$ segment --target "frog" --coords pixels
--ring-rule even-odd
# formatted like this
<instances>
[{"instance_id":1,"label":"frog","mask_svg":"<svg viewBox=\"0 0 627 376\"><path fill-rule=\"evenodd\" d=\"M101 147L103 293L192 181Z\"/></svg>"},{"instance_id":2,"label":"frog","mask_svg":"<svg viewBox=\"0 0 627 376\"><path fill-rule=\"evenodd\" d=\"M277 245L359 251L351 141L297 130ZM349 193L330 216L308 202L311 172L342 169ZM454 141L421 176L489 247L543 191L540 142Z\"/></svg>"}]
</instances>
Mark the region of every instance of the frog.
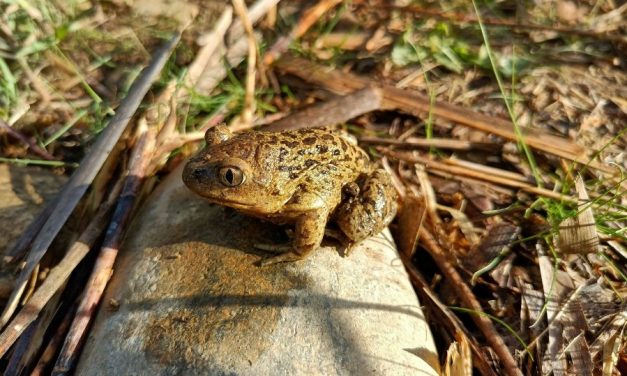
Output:
<instances>
[{"instance_id":1,"label":"frog","mask_svg":"<svg viewBox=\"0 0 627 376\"><path fill-rule=\"evenodd\" d=\"M280 131L251 131L234 134L225 125L218 125L205 132L205 146L187 161L182 174L183 183L193 192L211 202L276 224L293 226L292 239L289 244L277 245L258 244L256 247L276 254L260 260L257 264L261 266L304 259L320 246L325 234L330 234L345 247L346 254L365 239L380 232L387 227L396 215L398 195L389 173L372 162L367 153L346 135L331 128L309 128ZM327 224L335 224L335 230L327 228Z\"/></svg>"}]
</instances>

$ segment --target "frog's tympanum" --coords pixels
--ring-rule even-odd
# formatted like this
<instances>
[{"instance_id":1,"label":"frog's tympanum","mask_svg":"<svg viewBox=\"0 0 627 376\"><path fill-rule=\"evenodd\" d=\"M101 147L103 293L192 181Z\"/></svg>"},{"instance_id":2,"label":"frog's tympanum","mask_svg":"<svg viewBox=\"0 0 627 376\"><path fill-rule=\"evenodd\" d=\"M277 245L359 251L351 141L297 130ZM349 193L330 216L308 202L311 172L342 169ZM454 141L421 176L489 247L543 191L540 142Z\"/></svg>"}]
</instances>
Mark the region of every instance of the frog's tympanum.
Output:
<instances>
[{"instance_id":1,"label":"frog's tympanum","mask_svg":"<svg viewBox=\"0 0 627 376\"><path fill-rule=\"evenodd\" d=\"M341 134L325 129L307 129L278 132L249 132L233 136L225 126L218 126L209 130L205 136L207 146L188 161L183 173L183 182L194 192L214 203L233 208L241 212L280 224L295 224L292 245L281 247L284 252L266 260L262 264L297 260L303 258L320 245L328 221L336 223L339 229L336 234L349 249L355 244L383 230L395 216L397 207L396 192L386 171L374 167L365 152Z\"/></svg>"}]
</instances>

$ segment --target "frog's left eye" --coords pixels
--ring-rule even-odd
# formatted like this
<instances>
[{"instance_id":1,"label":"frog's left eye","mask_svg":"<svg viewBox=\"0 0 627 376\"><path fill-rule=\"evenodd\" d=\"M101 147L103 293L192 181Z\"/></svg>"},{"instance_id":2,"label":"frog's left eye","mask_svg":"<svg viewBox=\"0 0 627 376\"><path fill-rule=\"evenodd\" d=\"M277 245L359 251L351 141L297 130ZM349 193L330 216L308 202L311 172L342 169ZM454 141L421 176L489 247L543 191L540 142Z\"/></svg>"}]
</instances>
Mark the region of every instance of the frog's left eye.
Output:
<instances>
[{"instance_id":1,"label":"frog's left eye","mask_svg":"<svg viewBox=\"0 0 627 376\"><path fill-rule=\"evenodd\" d=\"M224 185L228 187L235 187L240 185L245 181L245 176L241 169L233 166L226 166L228 167L223 167L219 169L219 176L220 182Z\"/></svg>"}]
</instances>

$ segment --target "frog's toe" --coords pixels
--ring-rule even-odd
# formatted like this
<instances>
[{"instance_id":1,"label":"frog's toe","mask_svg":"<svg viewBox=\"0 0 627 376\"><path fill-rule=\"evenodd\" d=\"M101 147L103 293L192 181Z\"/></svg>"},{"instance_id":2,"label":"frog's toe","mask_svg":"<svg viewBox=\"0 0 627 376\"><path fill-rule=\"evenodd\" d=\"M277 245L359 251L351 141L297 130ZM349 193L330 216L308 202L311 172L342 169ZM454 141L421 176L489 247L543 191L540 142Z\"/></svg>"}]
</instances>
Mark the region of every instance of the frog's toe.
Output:
<instances>
[{"instance_id":1,"label":"frog's toe","mask_svg":"<svg viewBox=\"0 0 627 376\"><path fill-rule=\"evenodd\" d=\"M343 254L342 255L343 257L347 257L350 256L350 255L357 246L358 243L354 242L348 242L344 244Z\"/></svg>"},{"instance_id":2,"label":"frog's toe","mask_svg":"<svg viewBox=\"0 0 627 376\"><path fill-rule=\"evenodd\" d=\"M281 254L282 254L291 250L291 245L287 244L274 244L260 243L256 243L258 244L254 244L254 248L268 252L272 253Z\"/></svg>"},{"instance_id":3,"label":"frog's toe","mask_svg":"<svg viewBox=\"0 0 627 376\"><path fill-rule=\"evenodd\" d=\"M263 259L258 261L258 266L266 266L286 262L291 262L301 260L304 256L291 252L286 252L281 254L280 254Z\"/></svg>"}]
</instances>

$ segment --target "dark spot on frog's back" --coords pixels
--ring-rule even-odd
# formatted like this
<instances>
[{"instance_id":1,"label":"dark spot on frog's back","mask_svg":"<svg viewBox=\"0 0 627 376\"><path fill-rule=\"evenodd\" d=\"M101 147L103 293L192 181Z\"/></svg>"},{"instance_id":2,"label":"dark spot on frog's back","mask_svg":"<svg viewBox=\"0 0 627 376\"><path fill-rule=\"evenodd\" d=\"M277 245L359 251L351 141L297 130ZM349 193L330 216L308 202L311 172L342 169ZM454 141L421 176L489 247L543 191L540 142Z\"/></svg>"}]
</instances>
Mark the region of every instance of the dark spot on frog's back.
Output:
<instances>
[{"instance_id":1,"label":"dark spot on frog's back","mask_svg":"<svg viewBox=\"0 0 627 376\"><path fill-rule=\"evenodd\" d=\"M348 147L348 143L343 138L340 143L341 145L342 150L345 152L347 151Z\"/></svg>"},{"instance_id":2,"label":"dark spot on frog's back","mask_svg":"<svg viewBox=\"0 0 627 376\"><path fill-rule=\"evenodd\" d=\"M267 142L273 144L277 144L278 142L278 137L276 135L272 135L267 138Z\"/></svg>"},{"instance_id":3,"label":"dark spot on frog's back","mask_svg":"<svg viewBox=\"0 0 627 376\"><path fill-rule=\"evenodd\" d=\"M328 147L323 145L318 145L317 148L318 154L323 154L327 152L328 151Z\"/></svg>"},{"instance_id":4,"label":"dark spot on frog's back","mask_svg":"<svg viewBox=\"0 0 627 376\"><path fill-rule=\"evenodd\" d=\"M335 156L339 156L341 153L339 149L334 149L332 153Z\"/></svg>"},{"instance_id":5,"label":"dark spot on frog's back","mask_svg":"<svg viewBox=\"0 0 627 376\"><path fill-rule=\"evenodd\" d=\"M328 141L332 141L336 138L333 135L329 134L324 134L321 138L323 140Z\"/></svg>"},{"instance_id":6,"label":"dark spot on frog's back","mask_svg":"<svg viewBox=\"0 0 627 376\"><path fill-rule=\"evenodd\" d=\"M293 149L299 146L299 143L296 141L290 141L282 140L281 143L285 146L291 149Z\"/></svg>"},{"instance_id":7,"label":"dark spot on frog's back","mask_svg":"<svg viewBox=\"0 0 627 376\"><path fill-rule=\"evenodd\" d=\"M314 137L306 137L308 138L304 138L302 142L306 145L312 145L316 142L316 138Z\"/></svg>"},{"instance_id":8,"label":"dark spot on frog's back","mask_svg":"<svg viewBox=\"0 0 627 376\"><path fill-rule=\"evenodd\" d=\"M311 167L319 162L316 161L311 159L309 159L305 161L305 166L307 167Z\"/></svg>"}]
</instances>

